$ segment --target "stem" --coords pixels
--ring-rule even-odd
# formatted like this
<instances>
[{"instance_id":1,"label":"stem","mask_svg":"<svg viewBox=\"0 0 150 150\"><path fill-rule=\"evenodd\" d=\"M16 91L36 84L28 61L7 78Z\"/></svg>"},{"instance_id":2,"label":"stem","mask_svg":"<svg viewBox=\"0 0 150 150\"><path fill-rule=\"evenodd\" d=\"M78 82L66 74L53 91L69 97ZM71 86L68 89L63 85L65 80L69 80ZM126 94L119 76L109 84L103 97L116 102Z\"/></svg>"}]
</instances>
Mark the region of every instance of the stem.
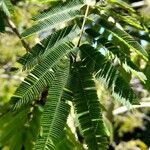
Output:
<instances>
[{"instance_id":1,"label":"stem","mask_svg":"<svg viewBox=\"0 0 150 150\"><path fill-rule=\"evenodd\" d=\"M23 46L26 50L27 52L31 50L31 48L30 48L28 43L23 39L22 38L14 23L7 17L6 20L9 26L12 30L17 36L21 41L21 42Z\"/></svg>"},{"instance_id":2,"label":"stem","mask_svg":"<svg viewBox=\"0 0 150 150\"><path fill-rule=\"evenodd\" d=\"M0 77L2 79L9 79L7 80L11 79L21 81L23 81L24 77L21 77L16 75L12 76L8 74L1 74Z\"/></svg>"},{"instance_id":3,"label":"stem","mask_svg":"<svg viewBox=\"0 0 150 150\"><path fill-rule=\"evenodd\" d=\"M139 108L149 108L150 106L150 102L141 102L140 105L132 105L132 107L130 108L125 107L127 106L123 106L118 108L113 111L113 115L117 115L127 112L127 111Z\"/></svg>"},{"instance_id":4,"label":"stem","mask_svg":"<svg viewBox=\"0 0 150 150\"><path fill-rule=\"evenodd\" d=\"M139 2L134 2L130 5L134 8L137 8L142 7L147 4L144 2L146 1L137 1Z\"/></svg>"},{"instance_id":5,"label":"stem","mask_svg":"<svg viewBox=\"0 0 150 150\"><path fill-rule=\"evenodd\" d=\"M87 18L90 6L91 5L87 5L86 11L85 12L84 19L82 25L80 34L79 39L77 46L78 47L79 47L81 40L84 30L84 27L86 22L86 18Z\"/></svg>"}]
</instances>

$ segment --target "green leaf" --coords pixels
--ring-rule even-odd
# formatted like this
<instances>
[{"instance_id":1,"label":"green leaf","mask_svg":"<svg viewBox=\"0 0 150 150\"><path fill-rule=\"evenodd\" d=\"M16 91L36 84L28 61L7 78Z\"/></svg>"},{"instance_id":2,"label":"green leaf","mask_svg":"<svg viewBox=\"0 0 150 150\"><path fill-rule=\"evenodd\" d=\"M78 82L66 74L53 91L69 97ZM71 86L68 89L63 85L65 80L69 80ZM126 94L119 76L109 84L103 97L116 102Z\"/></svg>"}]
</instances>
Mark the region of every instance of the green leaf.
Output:
<instances>
[{"instance_id":1,"label":"green leaf","mask_svg":"<svg viewBox=\"0 0 150 150\"><path fill-rule=\"evenodd\" d=\"M108 31L111 36L112 33L113 38L111 39L116 41L114 42L117 42L121 47L121 44L126 45L130 50L135 52L142 56L145 60L148 60L148 55L147 53L138 42L133 39L128 33L121 29L116 26L117 25L113 23L101 18L99 21L99 24L103 27Z\"/></svg>"},{"instance_id":2,"label":"green leaf","mask_svg":"<svg viewBox=\"0 0 150 150\"><path fill-rule=\"evenodd\" d=\"M103 121L101 106L98 99L95 85L94 81L93 76L92 74L88 72L87 68L83 67L79 67L75 73L74 71L73 81L74 79L74 104L75 108L78 118L82 131L85 141L89 149L93 150L93 149L97 150L100 148L103 150L107 149L108 141L105 127Z\"/></svg>"},{"instance_id":3,"label":"green leaf","mask_svg":"<svg viewBox=\"0 0 150 150\"><path fill-rule=\"evenodd\" d=\"M97 41L97 45L100 49L100 45L102 45L101 49L102 48L103 48L111 52L110 54L110 56L113 52L114 56L112 56L111 60L112 60L116 59L115 60L121 68L123 68L127 73L128 74L132 75L138 78L139 78L144 84L147 79L145 75L143 74L145 73L142 73L139 67L134 64L134 62L132 62L130 56L126 55L121 51L119 47L117 47L110 41L109 41L106 39L102 37L100 37Z\"/></svg>"},{"instance_id":4,"label":"green leaf","mask_svg":"<svg viewBox=\"0 0 150 150\"><path fill-rule=\"evenodd\" d=\"M82 53L81 54L82 65L87 67L88 71L90 72L94 72L96 79L100 81L100 83L104 85L107 90L110 91L111 95L117 100L122 103L125 104L129 105L130 103L133 104L138 104L137 97L134 92L130 86L129 81L126 80L119 69L119 67L114 64L113 65L113 61L106 59L98 50L93 48L92 46L88 44L85 44L81 46L80 49ZM91 71L91 67L95 67L93 69L93 71ZM126 63L127 67L131 69L131 67L129 67ZM134 69L133 70L136 72Z\"/></svg>"},{"instance_id":5,"label":"green leaf","mask_svg":"<svg viewBox=\"0 0 150 150\"><path fill-rule=\"evenodd\" d=\"M35 45L30 52L27 53L18 60L18 62L24 65L24 69L31 69L37 64L43 61L44 57L42 56L46 55L44 53L48 51L52 51L50 50L54 48L53 47L61 44L65 42L72 41L77 35L79 31L77 30L80 30L76 27L72 26L68 26L64 28L55 32L44 39Z\"/></svg>"},{"instance_id":6,"label":"green leaf","mask_svg":"<svg viewBox=\"0 0 150 150\"><path fill-rule=\"evenodd\" d=\"M114 16L112 17L116 19L115 20L121 21L125 24L133 27L139 30L143 30L144 28L139 24L142 24L138 21L137 17L138 18L136 15L132 16L127 15L129 14L122 13L120 14L118 10L118 12L114 9L112 10L108 10L107 13L109 13L109 16Z\"/></svg>"},{"instance_id":7,"label":"green leaf","mask_svg":"<svg viewBox=\"0 0 150 150\"><path fill-rule=\"evenodd\" d=\"M61 138L60 142L57 144L56 149L57 150L84 150L83 145L77 141L77 140L74 134L72 132L70 127L69 129L68 125L65 129L64 133Z\"/></svg>"},{"instance_id":8,"label":"green leaf","mask_svg":"<svg viewBox=\"0 0 150 150\"><path fill-rule=\"evenodd\" d=\"M107 62L99 71L98 73L97 71L96 78L99 82L104 85L106 89L108 89L115 100L117 100L125 105L129 106L131 104L139 104L137 97L133 90L130 86L128 82L121 76L121 72L119 72L111 62Z\"/></svg>"},{"instance_id":9,"label":"green leaf","mask_svg":"<svg viewBox=\"0 0 150 150\"><path fill-rule=\"evenodd\" d=\"M125 2L121 0L109 0L107 1L115 7L118 7L121 9L121 8L126 11L130 12L131 14L135 12L135 10L129 5ZM116 9L117 9L118 8L116 8Z\"/></svg>"},{"instance_id":10,"label":"green leaf","mask_svg":"<svg viewBox=\"0 0 150 150\"><path fill-rule=\"evenodd\" d=\"M0 10L1 10L6 14L4 15L10 16L13 12L14 14L14 9L12 4L10 0L0 0Z\"/></svg>"},{"instance_id":11,"label":"green leaf","mask_svg":"<svg viewBox=\"0 0 150 150\"><path fill-rule=\"evenodd\" d=\"M31 101L38 98L43 90L48 86L51 86L54 79L55 74L54 69L56 64L57 67L57 65L62 58L73 49L73 47L72 43L66 43L62 44L58 45L60 46L52 47L54 48L50 51L46 53L48 53L43 61L39 64L34 67L34 68L21 84L17 89L15 93L13 98L15 102L15 104L14 108L16 108L20 107L25 104L26 104Z\"/></svg>"},{"instance_id":12,"label":"green leaf","mask_svg":"<svg viewBox=\"0 0 150 150\"><path fill-rule=\"evenodd\" d=\"M40 107L37 103L36 105L29 105L21 110L17 111L9 111L1 117L0 116L0 121L1 125L0 128L0 145L9 147L10 150L19 150L23 148L23 147L26 149L31 149L33 148L33 144L35 141L36 140L38 131L40 127L40 122L41 112L39 108Z\"/></svg>"},{"instance_id":13,"label":"green leaf","mask_svg":"<svg viewBox=\"0 0 150 150\"><path fill-rule=\"evenodd\" d=\"M55 81L51 88L50 89L48 98L44 107L44 110L43 115L41 121L42 130L42 134L37 140L34 148L35 150L40 149L46 150L49 149L54 149L55 146L59 139L62 135L67 119L67 118L69 114L70 108L69 104L66 103L64 99L62 101L63 90L67 81L68 76L69 72L69 64L66 60L65 63L62 65L61 63L61 68L57 70L56 75Z\"/></svg>"},{"instance_id":14,"label":"green leaf","mask_svg":"<svg viewBox=\"0 0 150 150\"><path fill-rule=\"evenodd\" d=\"M129 66L127 62L124 62L122 65L123 67L126 71L127 72L131 73L132 75L140 80L144 83L146 83L147 78L143 72L136 70Z\"/></svg>"},{"instance_id":15,"label":"green leaf","mask_svg":"<svg viewBox=\"0 0 150 150\"><path fill-rule=\"evenodd\" d=\"M22 32L22 37L25 37L30 35L34 33L49 29L50 29L57 26L58 25L62 25L62 23L67 22L72 20L79 15L80 15L80 10L84 5L84 0L75 0L67 2L62 6L62 5L55 6L57 7L52 8L47 12L45 12L34 17L36 21L37 19L39 22L31 27L32 28L27 29L23 34Z\"/></svg>"}]
</instances>

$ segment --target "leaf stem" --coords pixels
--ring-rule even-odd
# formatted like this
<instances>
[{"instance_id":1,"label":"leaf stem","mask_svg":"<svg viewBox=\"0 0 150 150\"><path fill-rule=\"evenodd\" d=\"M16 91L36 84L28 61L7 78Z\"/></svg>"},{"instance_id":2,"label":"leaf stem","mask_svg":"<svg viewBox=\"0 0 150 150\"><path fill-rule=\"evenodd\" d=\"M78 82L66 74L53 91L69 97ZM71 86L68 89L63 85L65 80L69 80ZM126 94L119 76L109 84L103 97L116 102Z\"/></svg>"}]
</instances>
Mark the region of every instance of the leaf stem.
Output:
<instances>
[{"instance_id":1,"label":"leaf stem","mask_svg":"<svg viewBox=\"0 0 150 150\"><path fill-rule=\"evenodd\" d=\"M79 39L77 46L78 47L79 47L81 40L84 30L84 27L86 22L86 18L87 18L90 6L91 5L87 5L85 13L84 18L82 25L80 34Z\"/></svg>"}]
</instances>

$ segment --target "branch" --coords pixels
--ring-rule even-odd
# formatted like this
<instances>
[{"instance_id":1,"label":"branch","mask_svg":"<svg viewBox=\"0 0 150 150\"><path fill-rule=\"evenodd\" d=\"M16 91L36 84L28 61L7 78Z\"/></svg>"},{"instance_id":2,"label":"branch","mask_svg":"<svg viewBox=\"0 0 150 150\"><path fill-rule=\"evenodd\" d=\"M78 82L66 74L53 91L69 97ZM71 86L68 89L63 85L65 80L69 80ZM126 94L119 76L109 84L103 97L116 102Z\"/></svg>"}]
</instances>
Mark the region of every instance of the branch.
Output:
<instances>
[{"instance_id":1,"label":"branch","mask_svg":"<svg viewBox=\"0 0 150 150\"><path fill-rule=\"evenodd\" d=\"M134 8L137 8L145 6L145 2L143 1L137 1L139 2L134 2L130 5Z\"/></svg>"},{"instance_id":2,"label":"branch","mask_svg":"<svg viewBox=\"0 0 150 150\"><path fill-rule=\"evenodd\" d=\"M87 5L86 11L85 12L84 19L82 25L80 34L79 39L77 46L78 47L79 47L81 40L84 30L85 22L86 22L86 18L87 18L90 6L91 5Z\"/></svg>"},{"instance_id":3,"label":"branch","mask_svg":"<svg viewBox=\"0 0 150 150\"><path fill-rule=\"evenodd\" d=\"M5 79L11 79L21 81L25 80L24 79L24 77L22 77L15 75L11 76L13 75L3 74L2 74L1 73L0 78Z\"/></svg>"},{"instance_id":4,"label":"branch","mask_svg":"<svg viewBox=\"0 0 150 150\"><path fill-rule=\"evenodd\" d=\"M23 39L22 38L14 23L7 17L6 20L8 24L8 25L17 36L21 41L21 42L23 46L26 50L27 52L31 50L31 48L30 48L28 43Z\"/></svg>"},{"instance_id":5,"label":"branch","mask_svg":"<svg viewBox=\"0 0 150 150\"><path fill-rule=\"evenodd\" d=\"M126 108L128 107L124 106L118 108L113 111L113 115L117 115L127 112L127 111L139 108L150 107L150 102L141 102L140 105L132 105L131 108Z\"/></svg>"}]
</instances>

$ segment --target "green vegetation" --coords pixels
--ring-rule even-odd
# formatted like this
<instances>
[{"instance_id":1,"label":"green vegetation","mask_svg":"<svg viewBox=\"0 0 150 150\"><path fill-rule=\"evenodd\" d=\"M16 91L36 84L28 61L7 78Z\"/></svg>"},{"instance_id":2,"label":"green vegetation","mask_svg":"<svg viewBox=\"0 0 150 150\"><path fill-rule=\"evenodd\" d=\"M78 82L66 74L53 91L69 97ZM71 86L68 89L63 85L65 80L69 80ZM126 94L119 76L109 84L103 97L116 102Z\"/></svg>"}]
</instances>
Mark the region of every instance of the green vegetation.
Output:
<instances>
[{"instance_id":1,"label":"green vegetation","mask_svg":"<svg viewBox=\"0 0 150 150\"><path fill-rule=\"evenodd\" d=\"M0 149L5 150L80 150L88 149L93 150L109 149L113 146L115 150L138 148L142 150L146 150L150 145L148 129L150 129L149 122L150 113L148 109L149 105L150 75L149 59L150 49L149 42L150 18L145 15L150 6L145 2L147 7L144 11L140 5L140 9L133 5L130 1L112 0L69 0L63 1L57 0L53 1L49 0L30 0L26 1L20 0L0 0L0 81L1 85L0 90ZM137 108L140 104L142 108Z\"/></svg>"}]
</instances>

